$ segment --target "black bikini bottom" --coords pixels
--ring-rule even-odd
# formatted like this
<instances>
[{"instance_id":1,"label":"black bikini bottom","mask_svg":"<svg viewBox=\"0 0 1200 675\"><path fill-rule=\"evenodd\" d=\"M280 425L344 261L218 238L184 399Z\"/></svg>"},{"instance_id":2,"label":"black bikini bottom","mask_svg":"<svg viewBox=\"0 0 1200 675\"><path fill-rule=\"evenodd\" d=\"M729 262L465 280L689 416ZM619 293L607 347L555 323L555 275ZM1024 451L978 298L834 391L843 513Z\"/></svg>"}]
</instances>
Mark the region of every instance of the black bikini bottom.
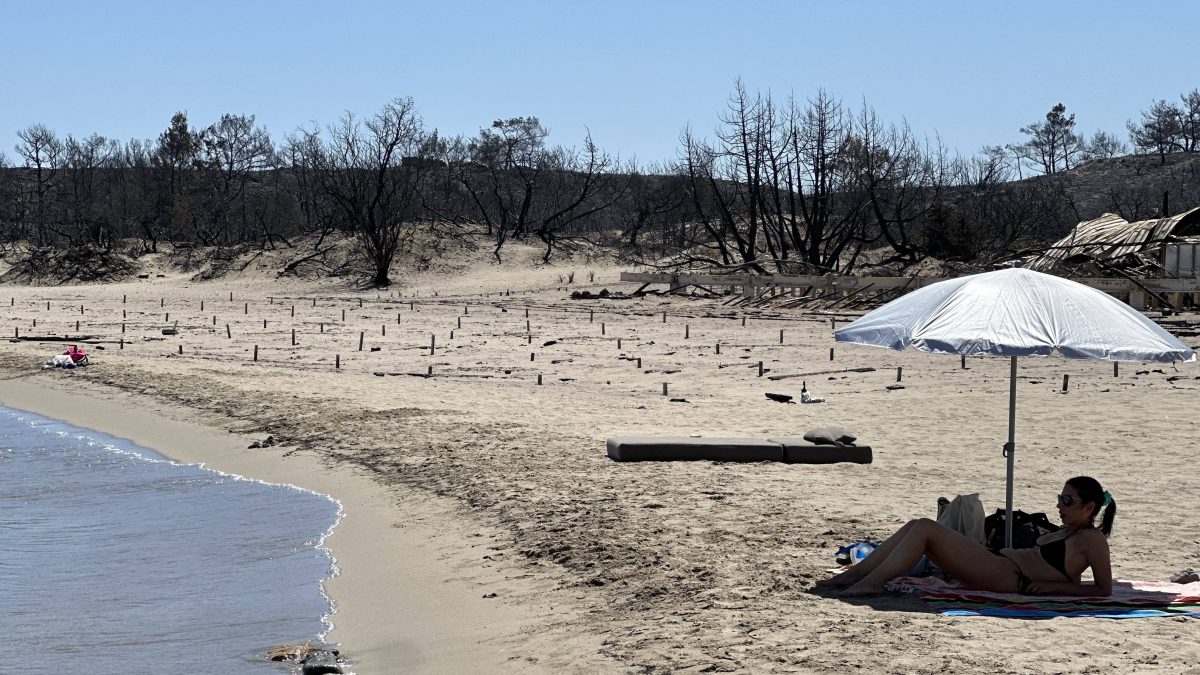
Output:
<instances>
[{"instance_id":1,"label":"black bikini bottom","mask_svg":"<svg viewBox=\"0 0 1200 675\"><path fill-rule=\"evenodd\" d=\"M998 551L992 550L994 554L1010 562L1017 574L1018 582L1018 593L1025 594L1032 580L1022 572L1018 564L1011 559L1004 556Z\"/></svg>"}]
</instances>

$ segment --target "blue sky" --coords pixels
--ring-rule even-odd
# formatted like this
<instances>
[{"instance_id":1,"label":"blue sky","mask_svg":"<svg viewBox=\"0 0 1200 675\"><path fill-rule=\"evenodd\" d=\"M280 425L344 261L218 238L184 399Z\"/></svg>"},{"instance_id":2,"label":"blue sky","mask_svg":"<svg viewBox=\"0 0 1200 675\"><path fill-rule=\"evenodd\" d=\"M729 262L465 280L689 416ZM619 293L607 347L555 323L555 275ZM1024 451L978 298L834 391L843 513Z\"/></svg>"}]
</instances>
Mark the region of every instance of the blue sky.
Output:
<instances>
[{"instance_id":1,"label":"blue sky","mask_svg":"<svg viewBox=\"0 0 1200 675\"><path fill-rule=\"evenodd\" d=\"M904 119L920 134L939 134L947 145L969 155L983 145L1019 141L1018 130L1062 100L1087 134L1099 128L1125 136L1124 123L1157 98L1172 98L1200 86L1200 56L1194 45L1200 2L910 2L590 2L307 2L95 2L0 0L0 149L13 161L17 130L39 121L62 134L155 138L176 110L186 110L194 125L208 125L225 112L256 115L277 140L300 124L332 122L346 110L369 115L392 97L412 96L427 125L447 135L472 134L496 118L535 114L551 129L551 142L576 146L588 128L601 148L647 163L674 158L680 131L689 125L700 134L710 134L738 76L753 90L806 98L822 87L856 109L865 98L886 122Z\"/></svg>"}]
</instances>

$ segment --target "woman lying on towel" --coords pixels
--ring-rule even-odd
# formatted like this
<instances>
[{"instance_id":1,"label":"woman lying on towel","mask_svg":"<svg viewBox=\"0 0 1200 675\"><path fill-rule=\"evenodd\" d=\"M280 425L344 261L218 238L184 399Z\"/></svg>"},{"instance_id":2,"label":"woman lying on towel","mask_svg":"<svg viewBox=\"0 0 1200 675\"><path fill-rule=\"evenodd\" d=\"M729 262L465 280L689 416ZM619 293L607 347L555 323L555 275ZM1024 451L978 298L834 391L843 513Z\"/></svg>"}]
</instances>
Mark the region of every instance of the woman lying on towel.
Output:
<instances>
[{"instance_id":1,"label":"woman lying on towel","mask_svg":"<svg viewBox=\"0 0 1200 675\"><path fill-rule=\"evenodd\" d=\"M924 556L970 589L1034 595L1058 595L1091 597L1112 595L1112 580L1108 541L1116 511L1115 502L1094 478L1077 477L1066 481L1057 506L1063 526L1058 531L1042 536L1034 548L992 550L957 532L928 519L911 520L858 564L834 577L817 583L819 587L845 588L839 595L849 597L883 593L887 582L909 570ZM1080 583L1081 574L1090 567L1094 582L1087 584ZM1100 526L1095 525L1096 515L1101 515Z\"/></svg>"}]
</instances>

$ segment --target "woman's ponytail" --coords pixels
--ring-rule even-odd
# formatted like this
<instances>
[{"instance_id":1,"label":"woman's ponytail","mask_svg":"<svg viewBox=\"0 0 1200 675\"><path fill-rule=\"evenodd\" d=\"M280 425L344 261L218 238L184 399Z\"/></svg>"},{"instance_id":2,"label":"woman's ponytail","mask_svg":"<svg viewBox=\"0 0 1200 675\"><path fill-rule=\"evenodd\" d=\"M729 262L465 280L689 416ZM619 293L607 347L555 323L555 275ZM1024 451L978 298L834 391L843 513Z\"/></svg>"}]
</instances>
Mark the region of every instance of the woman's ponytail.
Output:
<instances>
[{"instance_id":1,"label":"woman's ponytail","mask_svg":"<svg viewBox=\"0 0 1200 675\"><path fill-rule=\"evenodd\" d=\"M1103 493L1106 500L1103 506L1103 514L1098 529L1107 537L1111 532L1117 509L1115 502L1107 491Z\"/></svg>"}]
</instances>

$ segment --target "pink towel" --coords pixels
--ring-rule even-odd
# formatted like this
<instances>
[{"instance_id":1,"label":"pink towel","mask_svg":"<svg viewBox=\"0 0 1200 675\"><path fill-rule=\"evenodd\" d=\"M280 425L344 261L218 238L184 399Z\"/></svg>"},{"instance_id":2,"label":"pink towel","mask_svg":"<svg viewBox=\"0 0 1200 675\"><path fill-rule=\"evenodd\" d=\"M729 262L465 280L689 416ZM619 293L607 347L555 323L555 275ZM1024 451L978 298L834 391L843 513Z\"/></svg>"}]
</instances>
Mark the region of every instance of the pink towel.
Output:
<instances>
[{"instance_id":1,"label":"pink towel","mask_svg":"<svg viewBox=\"0 0 1200 675\"><path fill-rule=\"evenodd\" d=\"M1190 604L1200 602L1200 582L1187 584L1147 581L1114 581L1112 596L1107 597L1051 596L1029 596L1011 593L1000 593L962 588L959 584L934 577L914 578L901 576L888 584L889 590L918 593L929 598L964 600L978 602L1037 603L1050 601L1077 602L1085 601L1092 604L1153 605Z\"/></svg>"}]
</instances>

